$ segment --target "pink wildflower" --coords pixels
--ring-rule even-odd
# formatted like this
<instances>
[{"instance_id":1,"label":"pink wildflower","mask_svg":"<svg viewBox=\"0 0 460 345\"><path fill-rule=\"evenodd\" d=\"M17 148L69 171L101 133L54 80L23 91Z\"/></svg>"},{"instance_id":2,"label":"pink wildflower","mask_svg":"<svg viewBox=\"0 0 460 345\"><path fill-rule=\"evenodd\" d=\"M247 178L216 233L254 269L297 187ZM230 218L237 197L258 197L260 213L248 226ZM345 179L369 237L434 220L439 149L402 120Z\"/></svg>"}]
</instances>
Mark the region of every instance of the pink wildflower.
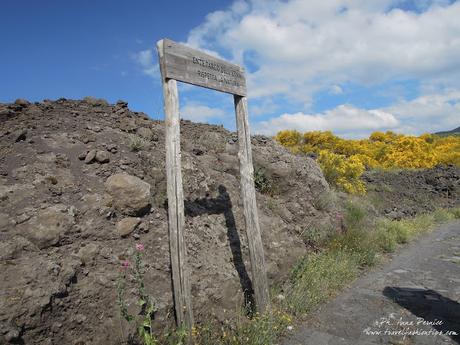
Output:
<instances>
[{"instance_id":1,"label":"pink wildflower","mask_svg":"<svg viewBox=\"0 0 460 345\"><path fill-rule=\"evenodd\" d=\"M130 262L128 260L124 260L123 262L122 260L122 268L126 269L127 268L130 266Z\"/></svg>"},{"instance_id":2,"label":"pink wildflower","mask_svg":"<svg viewBox=\"0 0 460 345\"><path fill-rule=\"evenodd\" d=\"M140 243L135 245L136 250L140 251L141 252L145 250L145 246L142 244Z\"/></svg>"}]
</instances>

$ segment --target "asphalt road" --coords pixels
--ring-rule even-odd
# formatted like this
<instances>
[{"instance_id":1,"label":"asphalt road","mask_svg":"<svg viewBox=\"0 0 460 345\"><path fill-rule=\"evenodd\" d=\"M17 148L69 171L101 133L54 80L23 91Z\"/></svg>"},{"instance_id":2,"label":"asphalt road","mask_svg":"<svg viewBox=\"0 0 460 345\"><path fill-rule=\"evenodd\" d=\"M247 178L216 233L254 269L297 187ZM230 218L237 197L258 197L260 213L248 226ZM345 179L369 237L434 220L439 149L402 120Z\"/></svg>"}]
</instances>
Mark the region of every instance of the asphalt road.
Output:
<instances>
[{"instance_id":1,"label":"asphalt road","mask_svg":"<svg viewBox=\"0 0 460 345\"><path fill-rule=\"evenodd\" d=\"M370 344L416 345L460 344L460 221L456 221L440 227L431 233L400 249L390 261L357 280L348 288L334 299L311 314L305 323L281 343L285 345L361 345Z\"/></svg>"}]
</instances>

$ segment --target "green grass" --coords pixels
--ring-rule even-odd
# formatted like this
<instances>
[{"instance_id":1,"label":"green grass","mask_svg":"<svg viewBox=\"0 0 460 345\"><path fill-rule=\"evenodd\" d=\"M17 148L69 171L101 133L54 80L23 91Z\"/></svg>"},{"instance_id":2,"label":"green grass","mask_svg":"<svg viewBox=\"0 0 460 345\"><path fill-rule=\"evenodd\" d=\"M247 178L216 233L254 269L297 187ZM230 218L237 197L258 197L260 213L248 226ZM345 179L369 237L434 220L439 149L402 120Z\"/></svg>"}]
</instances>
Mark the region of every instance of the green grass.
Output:
<instances>
[{"instance_id":1,"label":"green grass","mask_svg":"<svg viewBox=\"0 0 460 345\"><path fill-rule=\"evenodd\" d=\"M331 236L335 231L334 227L330 223L329 225L325 224L311 224L300 233L300 236L305 244L310 247L315 248L321 247L328 241Z\"/></svg>"},{"instance_id":2,"label":"green grass","mask_svg":"<svg viewBox=\"0 0 460 345\"><path fill-rule=\"evenodd\" d=\"M434 221L438 223L446 222L455 218L455 215L451 212L445 209L438 209L433 213Z\"/></svg>"},{"instance_id":3,"label":"green grass","mask_svg":"<svg viewBox=\"0 0 460 345\"><path fill-rule=\"evenodd\" d=\"M453 216L455 219L459 219L460 217L460 207L456 207L458 208L451 209L451 212Z\"/></svg>"},{"instance_id":4,"label":"green grass","mask_svg":"<svg viewBox=\"0 0 460 345\"><path fill-rule=\"evenodd\" d=\"M288 331L288 326L292 326L292 316L277 307L273 307L262 315L256 314L252 319L248 319L243 312L236 318L223 324L219 324L214 321L206 322L192 328L191 343L197 345L241 345L245 344L252 345L265 345L276 344L277 340ZM172 331L164 335L160 340L160 344L175 345L179 345L186 344L187 332L182 329L178 331Z\"/></svg>"},{"instance_id":5,"label":"green grass","mask_svg":"<svg viewBox=\"0 0 460 345\"><path fill-rule=\"evenodd\" d=\"M375 265L377 261L378 246L370 232L369 232L364 229L356 228L354 229L350 229L343 234L339 234L333 237L329 243L327 249L334 252L342 252L352 257L362 267Z\"/></svg>"},{"instance_id":6,"label":"green grass","mask_svg":"<svg viewBox=\"0 0 460 345\"><path fill-rule=\"evenodd\" d=\"M340 250L327 250L323 252L308 255L295 266L292 272L291 279L291 285L287 291L284 306L289 312L296 316L301 316L307 313L320 304L326 301L338 291L338 290L357 276L359 267L358 260L355 256Z\"/></svg>"},{"instance_id":7,"label":"green grass","mask_svg":"<svg viewBox=\"0 0 460 345\"><path fill-rule=\"evenodd\" d=\"M360 203L356 201L351 201L351 200L346 203L345 208L345 224L348 229L356 229L362 227L363 223L368 215L368 213L364 206Z\"/></svg>"},{"instance_id":8,"label":"green grass","mask_svg":"<svg viewBox=\"0 0 460 345\"><path fill-rule=\"evenodd\" d=\"M327 191L323 192L313 199L313 207L318 210L321 211L329 211L333 210L337 202L337 197L334 191L330 190L332 191Z\"/></svg>"}]
</instances>

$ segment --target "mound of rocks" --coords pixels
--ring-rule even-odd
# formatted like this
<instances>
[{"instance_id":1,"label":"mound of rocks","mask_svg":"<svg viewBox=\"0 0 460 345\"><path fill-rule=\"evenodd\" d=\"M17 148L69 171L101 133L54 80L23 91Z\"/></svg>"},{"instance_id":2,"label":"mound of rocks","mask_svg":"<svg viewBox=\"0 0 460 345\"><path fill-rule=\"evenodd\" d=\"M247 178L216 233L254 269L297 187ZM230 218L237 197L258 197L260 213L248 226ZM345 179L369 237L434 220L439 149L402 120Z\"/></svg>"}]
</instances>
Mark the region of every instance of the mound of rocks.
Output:
<instances>
[{"instance_id":1,"label":"mound of rocks","mask_svg":"<svg viewBox=\"0 0 460 345\"><path fill-rule=\"evenodd\" d=\"M454 207L460 205L460 167L452 166L439 166L429 169L386 171L371 171L364 174L363 179L367 183L368 196L374 199L373 203L378 209L380 213L392 219L400 219L405 217L414 216L420 213L432 211L440 207Z\"/></svg>"},{"instance_id":2,"label":"mound of rocks","mask_svg":"<svg viewBox=\"0 0 460 345\"><path fill-rule=\"evenodd\" d=\"M10 104L0 104L0 267L2 274L0 285L0 344L115 344L135 330L121 319L117 303L117 283L122 261L130 259L135 245L142 243L146 249L144 257L146 291L156 302L154 326L157 331L174 323L167 220L164 133L164 122L151 119L144 114L130 111L126 102L120 101L113 106L102 100L89 97L79 101L63 99L31 103L22 99ZM193 308L197 321L213 318L225 322L243 302L243 291L251 288L248 251L240 193L236 134L219 127L182 121L182 157L186 219L186 242L192 279ZM264 183L264 193L257 193L260 221L270 284L285 280L291 266L307 251L301 235L317 222L332 229L335 225L334 207L318 208L313 201L330 190L318 166L312 159L294 156L267 137L252 137L256 173ZM135 296L131 292L135 287L131 281L126 289L130 312L137 313Z\"/></svg>"}]
</instances>

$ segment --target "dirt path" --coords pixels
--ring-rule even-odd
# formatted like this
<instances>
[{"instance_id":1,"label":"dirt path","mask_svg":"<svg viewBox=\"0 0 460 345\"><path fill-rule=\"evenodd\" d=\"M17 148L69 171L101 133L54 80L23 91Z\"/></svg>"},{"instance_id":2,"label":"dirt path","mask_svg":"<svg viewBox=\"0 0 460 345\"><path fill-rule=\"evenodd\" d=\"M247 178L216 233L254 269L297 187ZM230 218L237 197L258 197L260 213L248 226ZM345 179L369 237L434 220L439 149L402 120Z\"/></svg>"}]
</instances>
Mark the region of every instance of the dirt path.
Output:
<instances>
[{"instance_id":1,"label":"dirt path","mask_svg":"<svg viewBox=\"0 0 460 345\"><path fill-rule=\"evenodd\" d=\"M392 344L396 345L417 344L427 345L446 344L460 344L460 220L440 227L441 228L402 249L390 262L357 280L352 286L311 315L305 324L282 343L284 345L337 345ZM408 333L417 331L417 335L398 336L397 332ZM449 336L444 333L455 332ZM432 335L436 332L445 334Z\"/></svg>"}]
</instances>

